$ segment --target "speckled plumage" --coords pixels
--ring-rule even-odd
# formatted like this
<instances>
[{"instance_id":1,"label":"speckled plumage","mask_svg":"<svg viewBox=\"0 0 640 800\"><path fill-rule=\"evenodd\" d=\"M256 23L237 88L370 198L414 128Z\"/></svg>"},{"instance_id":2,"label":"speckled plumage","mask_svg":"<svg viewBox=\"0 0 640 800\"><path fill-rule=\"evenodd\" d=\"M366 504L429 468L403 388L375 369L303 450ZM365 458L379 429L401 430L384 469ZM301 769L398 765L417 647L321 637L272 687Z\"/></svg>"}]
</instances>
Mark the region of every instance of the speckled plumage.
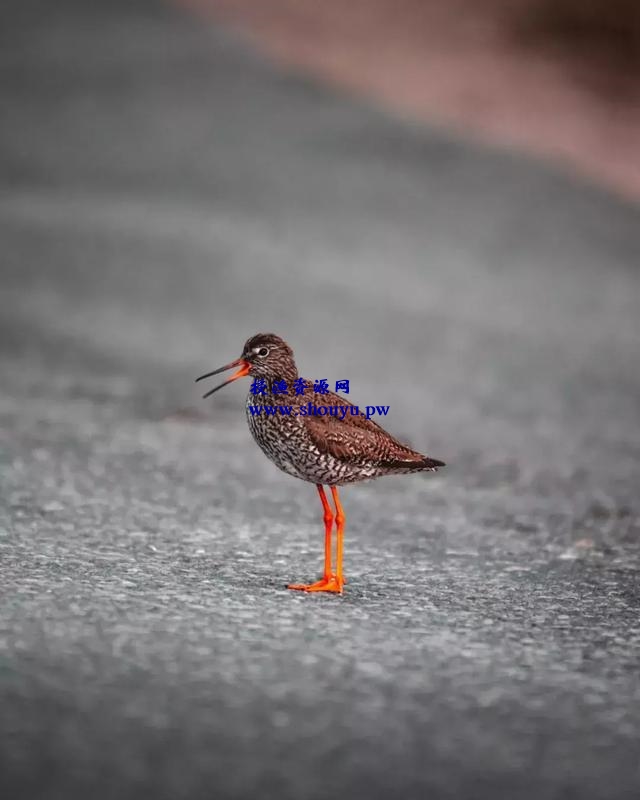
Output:
<instances>
[{"instance_id":1,"label":"speckled plumage","mask_svg":"<svg viewBox=\"0 0 640 800\"><path fill-rule=\"evenodd\" d=\"M296 394L292 383L299 377L293 355L285 342L272 334L260 334L248 340L243 351L243 358L262 345L273 348L282 347L282 358L274 359L266 376L266 394L256 395L249 391L246 401L246 412L248 424L254 439L270 460L286 473L309 482L337 486L391 474L400 474L421 471L434 471L444 463L431 459L402 444L361 412L357 415L350 412L355 406L343 397L331 392L321 394L313 391L313 383L305 378L305 394ZM326 415L321 417L302 413L312 407L325 407L348 406L349 410L344 417ZM250 408L260 405L272 407L292 406L291 414L278 413L271 415L251 413ZM284 380L288 388L287 393L272 393L273 381Z\"/></svg>"},{"instance_id":2,"label":"speckled plumage","mask_svg":"<svg viewBox=\"0 0 640 800\"><path fill-rule=\"evenodd\" d=\"M315 392L311 381L299 377L292 350L284 340L273 334L258 334L246 341L241 358L198 379L209 377L234 367L240 367L229 379L206 393L206 397L231 382L246 376L263 380L259 391L249 390L246 402L246 414L249 427L256 442L271 461L285 473L316 485L323 508L325 528L325 562L323 578L312 584L291 584L288 588L314 592L342 593L345 582L342 563L345 516L338 495L338 486L387 475L436 470L443 462L429 458L399 442L346 399L332 392ZM333 570L331 530L335 521L337 531L336 564ZM330 486L335 506L335 516L324 492L323 484ZM327 409L342 407L340 412L317 415L312 411L321 407Z\"/></svg>"},{"instance_id":3,"label":"speckled plumage","mask_svg":"<svg viewBox=\"0 0 640 800\"><path fill-rule=\"evenodd\" d=\"M284 394L272 394L269 387L265 396L256 396L249 392L246 401L246 415L249 428L256 442L271 461L287 474L315 484L342 485L390 474L399 474L420 471L434 471L442 462L431 460L403 445L362 413L355 417L349 409L356 407L343 397L333 393L321 394L313 392L312 382L306 381L308 388L304 395ZM305 411L310 407L327 407L348 406L349 410L342 420L339 416L301 416L301 408ZM250 409L261 405L270 407L292 406L290 414L277 413L272 415L252 413Z\"/></svg>"}]
</instances>

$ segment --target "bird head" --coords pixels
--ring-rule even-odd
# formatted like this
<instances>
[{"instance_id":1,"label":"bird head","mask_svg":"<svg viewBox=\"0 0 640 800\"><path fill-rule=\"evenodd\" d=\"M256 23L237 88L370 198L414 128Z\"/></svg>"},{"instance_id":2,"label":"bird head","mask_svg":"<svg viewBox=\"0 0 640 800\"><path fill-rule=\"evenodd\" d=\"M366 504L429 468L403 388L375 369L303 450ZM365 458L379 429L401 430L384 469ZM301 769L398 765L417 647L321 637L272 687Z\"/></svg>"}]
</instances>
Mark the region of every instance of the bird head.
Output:
<instances>
[{"instance_id":1,"label":"bird head","mask_svg":"<svg viewBox=\"0 0 640 800\"><path fill-rule=\"evenodd\" d=\"M292 351L288 344L281 338L274 334L266 333L259 333L248 339L243 348L242 355L237 359L213 371L196 378L197 382L236 367L239 368L228 379L205 394L202 398L207 398L216 391L232 382L246 376L266 378L268 380L282 379L295 380L297 373Z\"/></svg>"}]
</instances>

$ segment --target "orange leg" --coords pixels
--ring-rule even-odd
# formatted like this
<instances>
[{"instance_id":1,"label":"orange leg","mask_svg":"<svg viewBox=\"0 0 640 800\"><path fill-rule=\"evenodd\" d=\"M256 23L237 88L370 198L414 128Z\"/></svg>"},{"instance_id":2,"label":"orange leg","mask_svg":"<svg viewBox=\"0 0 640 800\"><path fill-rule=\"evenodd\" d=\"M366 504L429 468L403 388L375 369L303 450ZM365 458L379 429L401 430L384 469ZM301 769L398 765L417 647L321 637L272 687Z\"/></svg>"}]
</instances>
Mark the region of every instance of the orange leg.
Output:
<instances>
[{"instance_id":1,"label":"orange leg","mask_svg":"<svg viewBox=\"0 0 640 800\"><path fill-rule=\"evenodd\" d=\"M341 587L345 582L343 571L343 554L344 532L344 524L346 519L339 497L337 486L331 486L331 491L336 509L337 544L336 567L336 578Z\"/></svg>"},{"instance_id":2,"label":"orange leg","mask_svg":"<svg viewBox=\"0 0 640 800\"><path fill-rule=\"evenodd\" d=\"M337 514L335 518L338 525L338 537L337 570L336 574L332 574L332 542L331 533L334 517L322 485L318 485L317 489L323 506L325 529L325 549L324 572L322 580L307 585L303 584L291 584L286 588L311 592L323 591L327 592L342 593L343 580L342 576L342 534L344 519L342 509L337 498L337 491L335 487L331 487L332 494L336 503Z\"/></svg>"}]
</instances>

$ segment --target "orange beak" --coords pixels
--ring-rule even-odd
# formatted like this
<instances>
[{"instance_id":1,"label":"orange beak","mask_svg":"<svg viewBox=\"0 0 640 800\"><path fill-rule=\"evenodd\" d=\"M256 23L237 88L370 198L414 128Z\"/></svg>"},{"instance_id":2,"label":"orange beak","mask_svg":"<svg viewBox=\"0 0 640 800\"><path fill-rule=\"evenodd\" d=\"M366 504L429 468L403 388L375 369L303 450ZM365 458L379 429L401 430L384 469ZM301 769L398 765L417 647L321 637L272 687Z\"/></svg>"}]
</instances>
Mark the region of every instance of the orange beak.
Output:
<instances>
[{"instance_id":1,"label":"orange beak","mask_svg":"<svg viewBox=\"0 0 640 800\"><path fill-rule=\"evenodd\" d=\"M239 368L230 378L206 393L202 398L205 399L223 387L243 377L248 376L251 365L245 359L240 358L218 369L200 376L196 380L196 382L208 378L232 368L238 366Z\"/></svg>"}]
</instances>

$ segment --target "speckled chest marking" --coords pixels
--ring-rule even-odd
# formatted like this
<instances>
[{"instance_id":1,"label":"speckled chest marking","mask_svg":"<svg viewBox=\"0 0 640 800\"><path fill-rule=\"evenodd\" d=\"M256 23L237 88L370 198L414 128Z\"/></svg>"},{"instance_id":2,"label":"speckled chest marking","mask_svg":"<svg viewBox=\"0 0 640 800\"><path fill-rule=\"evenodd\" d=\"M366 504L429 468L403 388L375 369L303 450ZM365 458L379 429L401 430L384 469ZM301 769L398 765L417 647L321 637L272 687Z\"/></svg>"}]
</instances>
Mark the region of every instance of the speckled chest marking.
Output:
<instances>
[{"instance_id":1,"label":"speckled chest marking","mask_svg":"<svg viewBox=\"0 0 640 800\"><path fill-rule=\"evenodd\" d=\"M304 417L297 416L295 406L291 415L283 414L278 410L275 415L253 414L249 406L276 406L290 404L290 398L270 394L255 396L249 391L245 406L247 421L251 432L256 442L268 458L280 469L290 475L312 483L341 484L376 476L378 472L375 466L348 464L340 461L329 454L321 452L311 438L304 424Z\"/></svg>"}]
</instances>

